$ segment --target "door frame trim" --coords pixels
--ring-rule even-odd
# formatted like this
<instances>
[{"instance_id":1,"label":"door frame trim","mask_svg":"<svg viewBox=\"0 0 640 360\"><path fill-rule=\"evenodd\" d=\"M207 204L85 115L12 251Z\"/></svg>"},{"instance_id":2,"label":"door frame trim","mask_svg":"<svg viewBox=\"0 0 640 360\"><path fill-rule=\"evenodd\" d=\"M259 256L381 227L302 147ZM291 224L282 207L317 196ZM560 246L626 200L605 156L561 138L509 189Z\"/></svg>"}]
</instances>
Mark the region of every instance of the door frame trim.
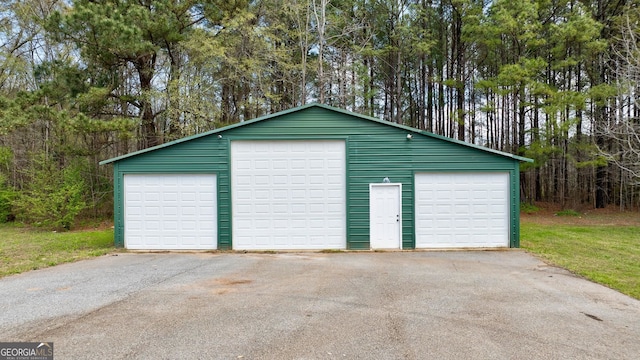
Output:
<instances>
[{"instance_id":1,"label":"door frame trim","mask_svg":"<svg viewBox=\"0 0 640 360\"><path fill-rule=\"evenodd\" d=\"M372 213L371 208L372 210L372 189L375 187L397 187L399 196L398 197L399 220L398 239L399 240L398 249L403 250L403 230L402 199L402 183L370 183L369 186L369 248L372 249L371 247Z\"/></svg>"}]
</instances>

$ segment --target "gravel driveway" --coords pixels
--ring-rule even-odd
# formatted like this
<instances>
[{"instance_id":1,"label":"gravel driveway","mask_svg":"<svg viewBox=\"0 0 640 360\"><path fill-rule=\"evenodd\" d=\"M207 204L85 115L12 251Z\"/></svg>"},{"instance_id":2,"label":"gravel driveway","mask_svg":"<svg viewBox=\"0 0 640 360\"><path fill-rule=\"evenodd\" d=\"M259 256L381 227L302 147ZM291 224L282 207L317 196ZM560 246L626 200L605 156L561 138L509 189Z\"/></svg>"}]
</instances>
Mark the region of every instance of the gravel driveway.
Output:
<instances>
[{"instance_id":1,"label":"gravel driveway","mask_svg":"<svg viewBox=\"0 0 640 360\"><path fill-rule=\"evenodd\" d=\"M125 253L55 267L0 279L0 341L54 341L56 359L451 359L637 359L640 352L640 301L574 276L563 270L549 266L524 252L517 251L345 253L218 254L141 254Z\"/></svg>"}]
</instances>

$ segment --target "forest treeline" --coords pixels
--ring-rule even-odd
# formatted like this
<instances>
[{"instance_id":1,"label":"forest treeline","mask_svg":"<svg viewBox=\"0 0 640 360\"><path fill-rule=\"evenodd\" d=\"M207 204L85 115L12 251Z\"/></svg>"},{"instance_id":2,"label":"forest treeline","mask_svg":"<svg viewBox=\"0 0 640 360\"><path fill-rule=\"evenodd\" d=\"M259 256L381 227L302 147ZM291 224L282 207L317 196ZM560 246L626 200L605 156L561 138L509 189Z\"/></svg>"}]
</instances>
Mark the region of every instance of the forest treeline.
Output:
<instances>
[{"instance_id":1,"label":"forest treeline","mask_svg":"<svg viewBox=\"0 0 640 360\"><path fill-rule=\"evenodd\" d=\"M635 0L133 0L0 0L0 219L17 217L26 222L69 228L77 215L106 216L111 213L111 168L97 166L101 160L194 134L311 102L320 102L536 160L522 166L522 201L527 202L555 202L566 208L618 206L623 209L640 207L640 137L637 102L640 61L640 8Z\"/></svg>"}]
</instances>

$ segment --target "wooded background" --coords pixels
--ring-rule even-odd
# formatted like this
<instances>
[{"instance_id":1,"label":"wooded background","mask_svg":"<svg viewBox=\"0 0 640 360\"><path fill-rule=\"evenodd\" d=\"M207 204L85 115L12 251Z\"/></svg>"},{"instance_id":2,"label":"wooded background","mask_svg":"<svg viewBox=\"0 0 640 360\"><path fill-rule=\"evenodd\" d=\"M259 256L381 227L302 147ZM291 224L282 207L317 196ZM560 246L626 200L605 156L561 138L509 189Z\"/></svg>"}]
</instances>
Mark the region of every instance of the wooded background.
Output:
<instances>
[{"instance_id":1,"label":"wooded background","mask_svg":"<svg viewBox=\"0 0 640 360\"><path fill-rule=\"evenodd\" d=\"M568 209L613 206L628 210L640 207L640 129L638 98L640 74L640 8L638 0L237 0L102 0L96 1L0 0L0 220L17 218L30 223L69 228L78 214L104 218L112 214L111 167L98 167L98 161L190 135L311 102L324 103L480 145L536 159L533 164L522 164L522 202L555 202Z\"/></svg>"}]
</instances>

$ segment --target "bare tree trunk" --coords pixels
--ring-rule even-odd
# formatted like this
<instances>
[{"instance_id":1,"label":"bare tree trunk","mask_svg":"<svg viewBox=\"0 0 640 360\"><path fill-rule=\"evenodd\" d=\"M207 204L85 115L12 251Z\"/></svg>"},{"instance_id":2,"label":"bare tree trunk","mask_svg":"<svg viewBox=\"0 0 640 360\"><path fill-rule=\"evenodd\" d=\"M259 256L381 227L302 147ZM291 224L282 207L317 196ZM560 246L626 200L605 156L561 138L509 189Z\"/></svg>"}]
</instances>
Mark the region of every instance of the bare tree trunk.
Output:
<instances>
[{"instance_id":1,"label":"bare tree trunk","mask_svg":"<svg viewBox=\"0 0 640 360\"><path fill-rule=\"evenodd\" d=\"M430 59L427 69L427 95L426 93L427 101L426 109L427 115L427 120L426 129L431 132L434 132L434 95L435 97L434 88L433 77L434 73L433 64Z\"/></svg>"},{"instance_id":2,"label":"bare tree trunk","mask_svg":"<svg viewBox=\"0 0 640 360\"><path fill-rule=\"evenodd\" d=\"M316 22L318 38L318 89L319 101L321 104L325 104L326 81L324 71L324 48L326 40L326 27L327 21L326 14L326 10L330 0L320 0L319 10L315 0L312 0L313 11Z\"/></svg>"},{"instance_id":3,"label":"bare tree trunk","mask_svg":"<svg viewBox=\"0 0 640 360\"><path fill-rule=\"evenodd\" d=\"M395 69L395 86L394 99L396 110L395 123L402 124L403 109L402 104L403 79L402 74L402 63L401 52L402 51L398 50L396 54ZM398 43L397 48L399 49L400 45Z\"/></svg>"},{"instance_id":4,"label":"bare tree trunk","mask_svg":"<svg viewBox=\"0 0 640 360\"><path fill-rule=\"evenodd\" d=\"M465 95L465 86L466 88L464 72L464 44L462 38L462 19L460 11L453 5L453 23L452 48L454 55L455 67L456 93L456 108L457 136L458 140L465 141L465 113L464 109Z\"/></svg>"},{"instance_id":5,"label":"bare tree trunk","mask_svg":"<svg viewBox=\"0 0 640 360\"><path fill-rule=\"evenodd\" d=\"M298 32L299 40L298 38L300 53L301 66L300 89L300 104L302 105L306 104L307 96L307 70L309 45L310 41L309 39L311 18L311 12L307 5L306 0L302 8L300 4L296 3L296 19L298 28L302 30ZM304 15L299 14L304 10Z\"/></svg>"},{"instance_id":6,"label":"bare tree trunk","mask_svg":"<svg viewBox=\"0 0 640 360\"><path fill-rule=\"evenodd\" d=\"M143 95L138 103L140 103L141 135L140 143L138 145L138 149L142 149L158 145L159 141L157 134L156 126L154 122L154 115L151 103L148 98L150 95L152 88L152 83L156 60L156 54L154 53L139 58L135 63L135 66L139 76L140 86Z\"/></svg>"}]
</instances>

